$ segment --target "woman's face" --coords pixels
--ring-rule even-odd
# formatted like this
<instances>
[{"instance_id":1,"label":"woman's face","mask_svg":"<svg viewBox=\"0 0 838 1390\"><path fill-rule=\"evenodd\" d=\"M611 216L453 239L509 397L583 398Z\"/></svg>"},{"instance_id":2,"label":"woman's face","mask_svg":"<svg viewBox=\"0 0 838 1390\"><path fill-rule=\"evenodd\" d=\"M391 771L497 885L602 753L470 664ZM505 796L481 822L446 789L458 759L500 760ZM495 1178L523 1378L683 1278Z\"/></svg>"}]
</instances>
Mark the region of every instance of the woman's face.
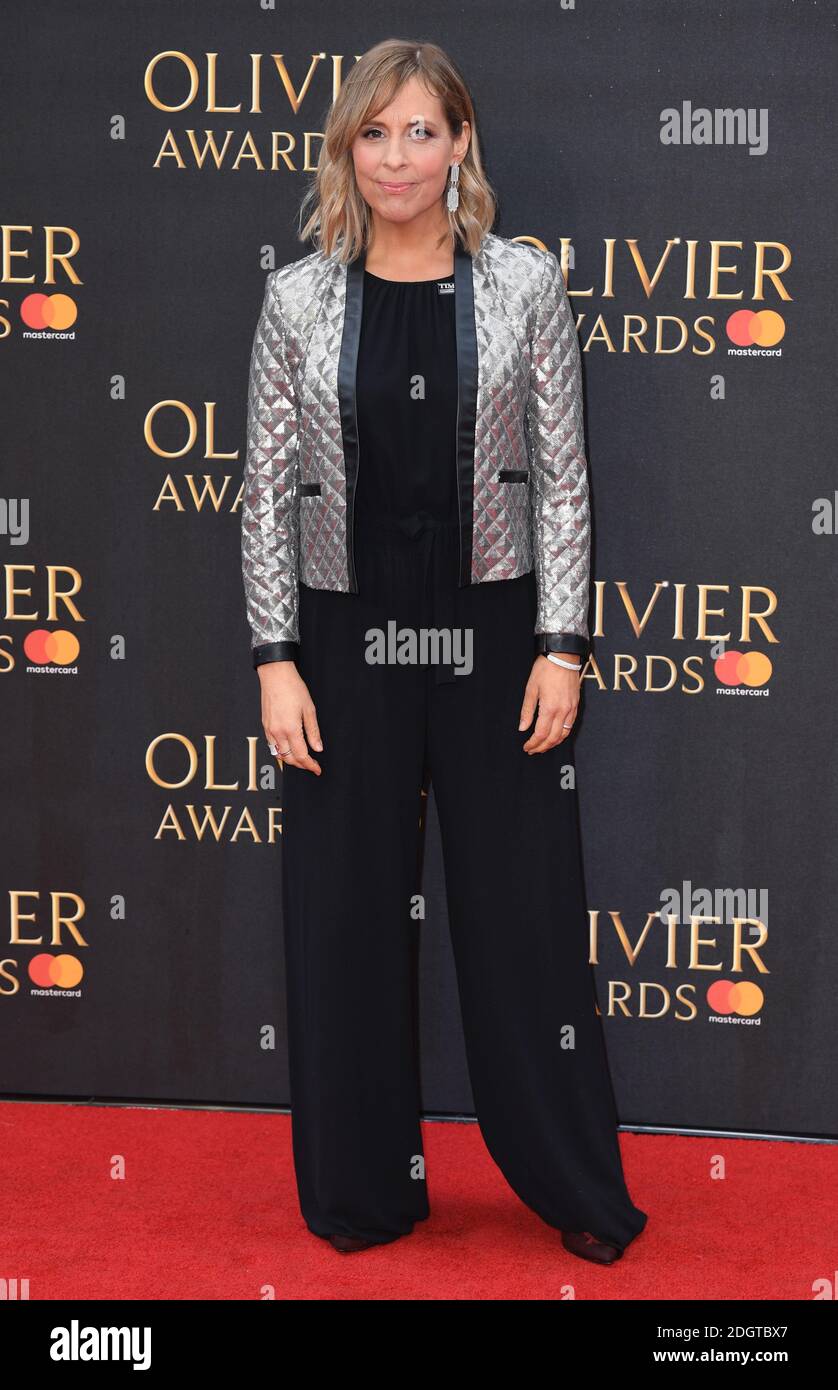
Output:
<instances>
[{"instance_id":1,"label":"woman's face","mask_svg":"<svg viewBox=\"0 0 838 1390\"><path fill-rule=\"evenodd\" d=\"M452 138L439 97L428 93L415 76L402 86L389 104L361 127L352 145L356 179L362 195L375 213L391 222L408 222L419 214L438 206L446 188L450 165L461 161L468 147L469 127L465 121L462 133L456 140Z\"/></svg>"}]
</instances>

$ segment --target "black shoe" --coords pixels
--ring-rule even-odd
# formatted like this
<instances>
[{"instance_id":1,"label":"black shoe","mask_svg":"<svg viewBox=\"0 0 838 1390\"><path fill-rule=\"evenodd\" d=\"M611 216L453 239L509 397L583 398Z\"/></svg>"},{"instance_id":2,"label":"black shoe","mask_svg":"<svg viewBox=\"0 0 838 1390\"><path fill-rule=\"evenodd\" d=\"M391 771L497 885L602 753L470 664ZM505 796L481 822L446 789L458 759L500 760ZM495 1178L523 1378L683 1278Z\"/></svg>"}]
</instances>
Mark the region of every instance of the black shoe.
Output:
<instances>
[{"instance_id":1,"label":"black shoe","mask_svg":"<svg viewBox=\"0 0 838 1390\"><path fill-rule=\"evenodd\" d=\"M333 1234L326 1237L336 1250L342 1253L350 1253L368 1248L380 1242L357 1237L338 1234Z\"/></svg>"},{"instance_id":2,"label":"black shoe","mask_svg":"<svg viewBox=\"0 0 838 1390\"><path fill-rule=\"evenodd\" d=\"M623 1255L623 1249L600 1241L589 1232L577 1232L561 1231L562 1243L565 1249L581 1258L600 1264L612 1264Z\"/></svg>"}]
</instances>

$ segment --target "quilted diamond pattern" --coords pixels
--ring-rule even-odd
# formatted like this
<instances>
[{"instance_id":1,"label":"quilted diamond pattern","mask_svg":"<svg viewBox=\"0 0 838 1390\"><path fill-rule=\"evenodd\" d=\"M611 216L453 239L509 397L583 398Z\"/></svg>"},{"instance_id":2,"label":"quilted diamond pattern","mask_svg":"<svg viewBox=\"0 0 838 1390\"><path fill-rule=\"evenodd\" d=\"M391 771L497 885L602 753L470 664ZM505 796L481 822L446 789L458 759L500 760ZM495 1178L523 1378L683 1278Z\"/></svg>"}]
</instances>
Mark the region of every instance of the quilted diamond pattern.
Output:
<instances>
[{"instance_id":1,"label":"quilted diamond pattern","mask_svg":"<svg viewBox=\"0 0 838 1390\"><path fill-rule=\"evenodd\" d=\"M587 615L589 600L590 545L590 509L583 423L583 402L579 340L559 263L554 254L547 252L536 307L526 419L532 462L533 549L538 593L537 632L574 633L588 639Z\"/></svg>"},{"instance_id":2,"label":"quilted diamond pattern","mask_svg":"<svg viewBox=\"0 0 838 1390\"><path fill-rule=\"evenodd\" d=\"M241 539L242 567L247 613L252 633L252 647L265 642L299 641L297 571L299 547L299 521L298 410L284 324L276 284L276 271L267 277L263 302L254 337L250 364Z\"/></svg>"}]
</instances>

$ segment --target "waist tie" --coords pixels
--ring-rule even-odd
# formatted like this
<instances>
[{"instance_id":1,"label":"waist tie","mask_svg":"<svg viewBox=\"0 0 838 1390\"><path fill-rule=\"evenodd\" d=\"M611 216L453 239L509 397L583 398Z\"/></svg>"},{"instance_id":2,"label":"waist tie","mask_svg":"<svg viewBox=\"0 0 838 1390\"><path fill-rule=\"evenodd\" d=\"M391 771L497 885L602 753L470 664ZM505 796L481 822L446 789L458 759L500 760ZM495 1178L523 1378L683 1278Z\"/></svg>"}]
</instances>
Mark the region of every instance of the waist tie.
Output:
<instances>
[{"instance_id":1,"label":"waist tie","mask_svg":"<svg viewBox=\"0 0 838 1390\"><path fill-rule=\"evenodd\" d=\"M431 579L430 589L431 605L430 624L432 628L447 630L451 645L458 615L456 598L458 571L453 563L446 567L446 558L451 559L443 539L459 528L459 520L439 520L421 509L410 514L399 516L383 514L368 515L361 520L363 529L376 529L403 534L416 543L422 555L422 580L423 592L427 592L429 571ZM434 684L453 682L456 678L453 663L436 663Z\"/></svg>"}]
</instances>

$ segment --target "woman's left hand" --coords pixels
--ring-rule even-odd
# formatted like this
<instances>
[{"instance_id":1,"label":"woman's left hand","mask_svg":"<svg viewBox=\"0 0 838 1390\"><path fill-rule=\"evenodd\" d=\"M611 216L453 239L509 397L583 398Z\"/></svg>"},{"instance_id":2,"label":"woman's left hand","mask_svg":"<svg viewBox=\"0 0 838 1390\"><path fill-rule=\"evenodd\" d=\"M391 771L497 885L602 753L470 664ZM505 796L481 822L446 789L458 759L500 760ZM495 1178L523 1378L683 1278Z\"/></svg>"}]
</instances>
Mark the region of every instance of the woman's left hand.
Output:
<instances>
[{"instance_id":1,"label":"woman's left hand","mask_svg":"<svg viewBox=\"0 0 838 1390\"><path fill-rule=\"evenodd\" d=\"M546 656L539 655L534 662L525 691L518 731L523 731L531 725L537 704L538 718L533 733L523 745L523 749L527 754L544 752L562 742L571 731L571 727L575 721L579 704L580 675L547 660ZM563 660L574 660L573 655L562 653ZM576 658L581 672L581 658Z\"/></svg>"}]
</instances>

